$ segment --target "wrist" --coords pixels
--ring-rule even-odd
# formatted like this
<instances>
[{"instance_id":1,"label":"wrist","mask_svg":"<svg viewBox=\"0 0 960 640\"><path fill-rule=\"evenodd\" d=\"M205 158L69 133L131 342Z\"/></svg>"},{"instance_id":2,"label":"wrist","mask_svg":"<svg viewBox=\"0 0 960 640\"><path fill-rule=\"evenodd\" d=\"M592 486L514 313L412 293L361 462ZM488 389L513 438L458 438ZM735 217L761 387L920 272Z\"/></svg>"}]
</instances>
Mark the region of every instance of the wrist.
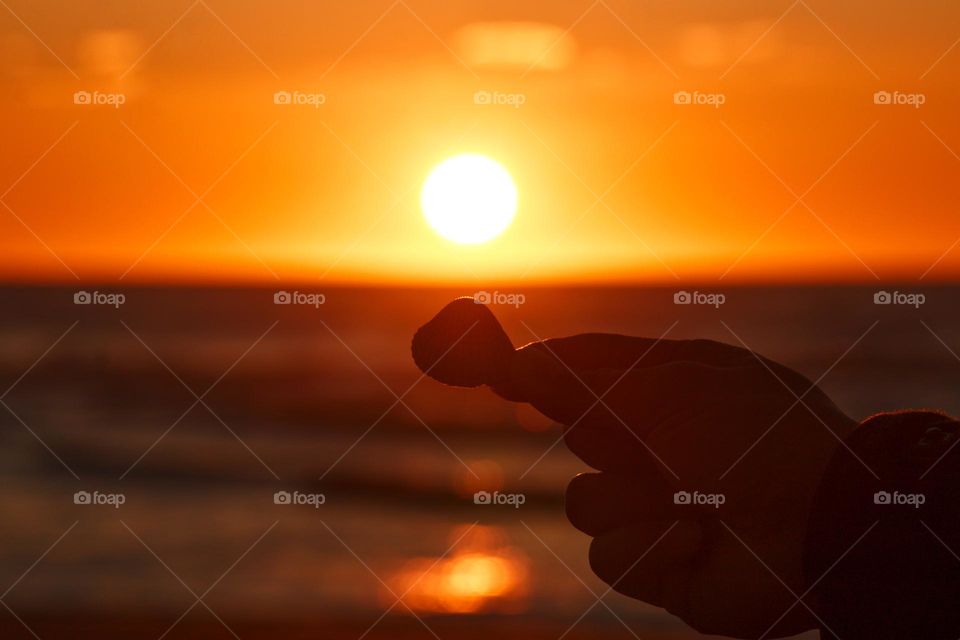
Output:
<instances>
[{"instance_id":1,"label":"wrist","mask_svg":"<svg viewBox=\"0 0 960 640\"><path fill-rule=\"evenodd\" d=\"M945 537L955 540L951 505L960 471L960 447L953 449L958 437L958 424L939 412L915 411L874 415L857 426L837 448L824 473L815 496L808 523L803 562L808 600L820 618L821 628L846 638L871 637L956 637L960 629L960 616L947 613L930 620L931 608L960 590L960 563L930 529L942 527ZM930 627L918 632L918 625Z\"/></svg>"}]
</instances>

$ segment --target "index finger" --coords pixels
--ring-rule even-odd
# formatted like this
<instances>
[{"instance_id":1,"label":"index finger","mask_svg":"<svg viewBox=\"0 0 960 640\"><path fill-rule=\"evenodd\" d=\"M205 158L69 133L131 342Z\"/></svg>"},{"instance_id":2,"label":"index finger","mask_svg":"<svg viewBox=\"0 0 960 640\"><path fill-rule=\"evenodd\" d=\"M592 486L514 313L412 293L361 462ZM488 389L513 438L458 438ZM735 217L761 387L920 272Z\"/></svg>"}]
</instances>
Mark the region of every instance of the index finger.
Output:
<instances>
[{"instance_id":1,"label":"index finger","mask_svg":"<svg viewBox=\"0 0 960 640\"><path fill-rule=\"evenodd\" d=\"M577 373L600 369L617 369L624 370L636 367L651 367L678 361L686 361L713 366L729 366L745 362L753 355L745 349L724 343L705 339L681 340L667 339L668 329L660 338L641 337L604 333L588 333L533 342L518 349L516 353L523 354L528 351L541 351L551 355Z\"/></svg>"},{"instance_id":2,"label":"index finger","mask_svg":"<svg viewBox=\"0 0 960 640\"><path fill-rule=\"evenodd\" d=\"M624 373L635 369L646 368L682 361L715 366L729 366L753 360L751 352L734 346L709 340L675 340L596 333L590 333L561 338L549 339L532 343L518 349L512 355L508 373L491 386L498 395L512 401L529 402L553 419L570 425L569 407L580 407L580 414L590 406L589 400L606 391L609 387L594 388L586 382L600 371ZM542 410L540 403L557 406L550 412ZM555 410L564 408L561 413L559 418Z\"/></svg>"}]
</instances>

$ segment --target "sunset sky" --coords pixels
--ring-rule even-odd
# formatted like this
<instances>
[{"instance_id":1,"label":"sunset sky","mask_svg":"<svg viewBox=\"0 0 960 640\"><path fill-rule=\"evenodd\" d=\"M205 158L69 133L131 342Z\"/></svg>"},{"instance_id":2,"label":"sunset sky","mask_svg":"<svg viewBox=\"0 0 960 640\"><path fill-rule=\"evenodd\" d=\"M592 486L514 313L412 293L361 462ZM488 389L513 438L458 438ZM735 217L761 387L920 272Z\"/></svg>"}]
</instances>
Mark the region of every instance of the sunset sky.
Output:
<instances>
[{"instance_id":1,"label":"sunset sky","mask_svg":"<svg viewBox=\"0 0 960 640\"><path fill-rule=\"evenodd\" d=\"M625 0L501 2L414 0L357 0L347 3L228 0L68 3L45 0L4 0L0 5L0 131L0 277L6 280L138 282L272 282L279 280L419 284L490 279L533 282L805 281L952 280L960 276L960 87L960 5L898 2L629 2ZM452 154L481 153L501 162L513 175L520 198L515 220L502 236L479 246L459 246L432 232L419 211L419 190L431 168ZM74 104L77 91L122 96L123 104ZM684 92L723 104L675 104L675 92ZM274 93L286 91L313 104L275 104ZM878 90L906 104L875 104Z\"/></svg>"}]
</instances>

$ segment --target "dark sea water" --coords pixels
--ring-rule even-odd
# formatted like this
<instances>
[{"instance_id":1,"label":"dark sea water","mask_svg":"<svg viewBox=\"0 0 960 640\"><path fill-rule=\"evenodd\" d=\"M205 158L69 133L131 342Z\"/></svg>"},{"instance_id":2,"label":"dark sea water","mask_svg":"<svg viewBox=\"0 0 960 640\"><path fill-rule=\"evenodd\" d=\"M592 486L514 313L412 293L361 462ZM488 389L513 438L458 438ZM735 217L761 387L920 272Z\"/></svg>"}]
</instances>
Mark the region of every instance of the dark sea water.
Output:
<instances>
[{"instance_id":1,"label":"dark sea water","mask_svg":"<svg viewBox=\"0 0 960 640\"><path fill-rule=\"evenodd\" d=\"M451 298L473 290L318 288L300 285L285 290L325 294L323 305L274 305L274 289L83 288L126 296L120 307L74 304L75 287L0 288L0 591L9 610L0 609L2 637L82 637L313 637L322 628L326 637L481 637L497 632L557 639L607 590L586 564L588 539L565 523L562 498L567 480L586 468L557 443L560 429L527 408L505 403L487 390L453 389L421 377L409 354L411 334ZM875 287L725 288L723 306L675 305L673 288L503 289L525 296L523 305L493 307L515 343L593 331L677 338L705 337L748 346L817 380L848 414L860 418L879 410L932 407L960 414L960 339L960 288L885 287L926 295L921 307L874 304ZM698 638L661 610L609 593L564 637ZM473 492L482 489L524 494L523 506L474 505ZM106 501L119 494L124 504L75 504L74 494L85 491ZM274 504L277 491L299 492L301 499L324 504Z\"/></svg>"}]
</instances>

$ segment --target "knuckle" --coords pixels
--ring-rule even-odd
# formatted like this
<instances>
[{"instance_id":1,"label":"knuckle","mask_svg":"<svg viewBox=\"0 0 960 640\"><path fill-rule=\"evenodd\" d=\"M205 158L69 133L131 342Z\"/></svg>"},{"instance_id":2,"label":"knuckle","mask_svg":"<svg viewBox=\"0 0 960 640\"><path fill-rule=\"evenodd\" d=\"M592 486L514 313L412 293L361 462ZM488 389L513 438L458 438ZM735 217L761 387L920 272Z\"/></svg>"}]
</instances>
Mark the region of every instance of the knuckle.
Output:
<instances>
[{"instance_id":1,"label":"knuckle","mask_svg":"<svg viewBox=\"0 0 960 640\"><path fill-rule=\"evenodd\" d=\"M582 473L572 478L567 487L565 497L565 511L567 519L576 527L580 529L587 514L587 510L592 501L597 481L601 474L593 473Z\"/></svg>"},{"instance_id":2,"label":"knuckle","mask_svg":"<svg viewBox=\"0 0 960 640\"><path fill-rule=\"evenodd\" d=\"M610 585L616 578L611 555L611 546L607 540L603 537L592 538L588 554L588 559L591 570L602 580Z\"/></svg>"}]
</instances>

